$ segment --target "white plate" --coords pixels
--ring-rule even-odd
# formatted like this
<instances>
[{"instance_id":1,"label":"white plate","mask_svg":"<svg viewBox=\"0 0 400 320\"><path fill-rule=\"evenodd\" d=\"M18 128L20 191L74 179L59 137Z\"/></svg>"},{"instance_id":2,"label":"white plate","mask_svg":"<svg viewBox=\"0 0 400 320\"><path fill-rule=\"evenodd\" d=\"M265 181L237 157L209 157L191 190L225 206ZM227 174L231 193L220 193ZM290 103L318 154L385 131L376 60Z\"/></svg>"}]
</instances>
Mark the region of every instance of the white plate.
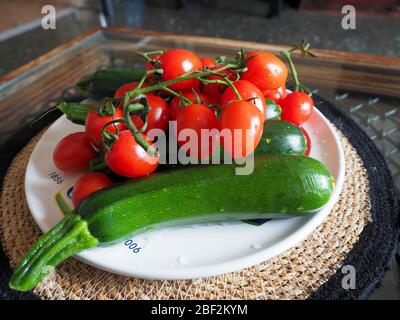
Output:
<instances>
[{"instance_id":1,"label":"white plate","mask_svg":"<svg viewBox=\"0 0 400 320\"><path fill-rule=\"evenodd\" d=\"M344 154L339 138L327 120L319 111L315 111L304 127L312 139L312 149L311 156L323 162L335 178L336 184L332 197L326 206L314 214L307 217L299 217L282 220L270 221L260 226L254 226L242 222L217 224L213 223L171 228L146 233L110 246L90 249L79 253L76 257L96 267L112 272L134 277L156 279L189 279L221 274L238 270L261 262L285 251L303 239L323 221L337 201L343 184L344 176ZM67 198L67 191L80 176L62 173L54 165L52 159L53 150L60 139L69 133L83 130L83 126L74 125L63 116L54 123L41 138L32 153L26 170L25 187L28 204L33 217L43 232L47 231L63 217L62 213L54 199L57 192ZM62 178L62 183L58 184L49 176L54 172Z\"/></svg>"}]
</instances>

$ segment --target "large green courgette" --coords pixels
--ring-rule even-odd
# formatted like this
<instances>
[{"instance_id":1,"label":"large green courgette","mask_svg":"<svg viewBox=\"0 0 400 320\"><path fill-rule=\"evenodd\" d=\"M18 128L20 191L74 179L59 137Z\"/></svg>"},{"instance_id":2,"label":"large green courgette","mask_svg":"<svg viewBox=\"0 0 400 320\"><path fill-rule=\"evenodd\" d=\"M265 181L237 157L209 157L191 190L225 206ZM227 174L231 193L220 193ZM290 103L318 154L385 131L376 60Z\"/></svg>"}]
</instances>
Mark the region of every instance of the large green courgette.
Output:
<instances>
[{"instance_id":1,"label":"large green courgette","mask_svg":"<svg viewBox=\"0 0 400 320\"><path fill-rule=\"evenodd\" d=\"M74 215L68 215L48 232L40 238L18 265L10 282L10 288L25 291L34 288L53 267L70 256L82 250L104 243L110 243L131 235L152 229L191 223L267 218L282 218L308 214L322 207L330 198L334 183L333 178L323 164L314 159L301 156L273 155L264 155L255 158L253 174L247 175L235 175L235 165L215 165L196 167L155 174L146 178L99 191L81 202Z\"/></svg>"}]
</instances>

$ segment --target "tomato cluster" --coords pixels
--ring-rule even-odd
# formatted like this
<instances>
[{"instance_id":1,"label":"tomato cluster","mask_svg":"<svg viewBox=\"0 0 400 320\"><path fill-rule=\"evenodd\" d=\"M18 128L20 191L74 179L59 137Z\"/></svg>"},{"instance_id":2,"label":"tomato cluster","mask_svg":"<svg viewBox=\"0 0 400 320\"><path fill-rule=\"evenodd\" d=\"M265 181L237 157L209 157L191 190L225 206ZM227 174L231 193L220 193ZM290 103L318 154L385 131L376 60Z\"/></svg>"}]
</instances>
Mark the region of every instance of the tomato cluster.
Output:
<instances>
[{"instance_id":1,"label":"tomato cluster","mask_svg":"<svg viewBox=\"0 0 400 320\"><path fill-rule=\"evenodd\" d=\"M274 100L282 108L282 119L300 126L310 117L313 110L313 101L307 93L298 91L289 93L286 89L288 69L281 59L270 53L254 51L241 58L246 68L239 69L206 57L199 57L193 52L183 49L174 49L155 55L146 64L147 77L140 84L140 88L149 87L145 94L146 103L151 110L144 115L137 113L125 115L124 100L126 93L138 88L139 82L124 83L115 93L114 99L118 101L112 113L105 114L96 109L89 110L85 124L85 132L73 133L62 139L54 150L53 156L55 165L61 170L70 173L87 172L91 159L102 158L109 169L118 175L130 178L142 177L155 171L158 165L158 157L146 151L140 141L145 141L149 146L153 146L153 141L146 136L151 129L159 129L167 133L170 121L176 121L175 133L179 147L187 149L187 156L202 159L209 158L220 145L234 158L245 157L254 152L261 138L267 113L266 98ZM87 173L78 180L73 192L73 202L75 206L91 193L111 185L110 179L104 173ZM188 142L193 142L185 129L189 129L196 134L198 139L188 147ZM104 142L105 136L115 137L114 143L107 148ZM180 78L203 72L204 78L179 79ZM130 121L139 132L135 134L129 126ZM205 138L202 134L204 129L210 130ZM156 77L157 68L163 69ZM308 138L307 143L310 149L310 142ZM166 83L161 89L159 85ZM156 86L154 90L148 86Z\"/></svg>"}]
</instances>

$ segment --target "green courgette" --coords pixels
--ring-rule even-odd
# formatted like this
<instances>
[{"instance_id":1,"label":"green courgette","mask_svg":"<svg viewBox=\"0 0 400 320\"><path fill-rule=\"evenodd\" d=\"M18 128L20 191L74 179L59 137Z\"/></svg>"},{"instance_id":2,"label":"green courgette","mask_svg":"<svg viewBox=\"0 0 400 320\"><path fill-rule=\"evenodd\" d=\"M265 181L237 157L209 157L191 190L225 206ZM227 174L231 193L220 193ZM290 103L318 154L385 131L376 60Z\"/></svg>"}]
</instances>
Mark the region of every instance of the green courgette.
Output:
<instances>
[{"instance_id":1,"label":"green courgette","mask_svg":"<svg viewBox=\"0 0 400 320\"><path fill-rule=\"evenodd\" d=\"M102 69L104 70L99 70L92 74L87 75L80 80L76 85L83 93L89 96L98 97L113 97L116 90L121 86L126 83L134 81L138 81L145 75L145 70L141 69L124 70L112 69Z\"/></svg>"},{"instance_id":2,"label":"green courgette","mask_svg":"<svg viewBox=\"0 0 400 320\"><path fill-rule=\"evenodd\" d=\"M300 128L290 122L275 120L270 121L266 121L264 125L263 134L261 139L255 151L255 155L268 154L277 154L300 155L304 155L307 147L306 143L306 139Z\"/></svg>"},{"instance_id":3,"label":"green courgette","mask_svg":"<svg viewBox=\"0 0 400 320\"><path fill-rule=\"evenodd\" d=\"M192 223L267 218L283 218L309 214L323 206L330 198L334 183L333 178L323 164L314 159L302 156L265 155L255 158L253 174L247 175L235 175L235 165L214 165L195 167L155 174L143 179L98 191L81 202L75 210L75 214L67 216L39 239L18 265L10 281L10 288L25 291L34 288L52 268L65 259L82 250L106 243L111 243L134 234L153 229Z\"/></svg>"}]
</instances>

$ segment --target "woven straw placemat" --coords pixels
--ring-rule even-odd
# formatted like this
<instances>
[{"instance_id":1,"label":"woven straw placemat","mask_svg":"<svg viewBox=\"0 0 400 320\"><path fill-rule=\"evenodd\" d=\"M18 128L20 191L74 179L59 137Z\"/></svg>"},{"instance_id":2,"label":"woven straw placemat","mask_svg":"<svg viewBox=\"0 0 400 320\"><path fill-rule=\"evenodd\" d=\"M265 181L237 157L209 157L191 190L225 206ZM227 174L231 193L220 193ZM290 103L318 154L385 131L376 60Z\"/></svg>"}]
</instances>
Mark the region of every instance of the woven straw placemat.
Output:
<instances>
[{"instance_id":1,"label":"woven straw placemat","mask_svg":"<svg viewBox=\"0 0 400 320\"><path fill-rule=\"evenodd\" d=\"M324 222L311 234L296 246L274 258L249 268L240 271L218 276L190 280L170 281L156 281L130 278L102 271L72 258L63 263L33 291L43 299L304 299L314 292L340 268L347 254L352 249L365 226L371 221L367 174L362 162L355 149L344 136L340 134L345 153L346 165L346 176L340 199ZM24 254L39 237L41 232L31 217L25 198L24 187L25 168L30 155L41 134L39 134L26 145L14 159L6 174L1 195L0 228L0 236L5 252L9 258L13 268Z\"/></svg>"}]
</instances>

